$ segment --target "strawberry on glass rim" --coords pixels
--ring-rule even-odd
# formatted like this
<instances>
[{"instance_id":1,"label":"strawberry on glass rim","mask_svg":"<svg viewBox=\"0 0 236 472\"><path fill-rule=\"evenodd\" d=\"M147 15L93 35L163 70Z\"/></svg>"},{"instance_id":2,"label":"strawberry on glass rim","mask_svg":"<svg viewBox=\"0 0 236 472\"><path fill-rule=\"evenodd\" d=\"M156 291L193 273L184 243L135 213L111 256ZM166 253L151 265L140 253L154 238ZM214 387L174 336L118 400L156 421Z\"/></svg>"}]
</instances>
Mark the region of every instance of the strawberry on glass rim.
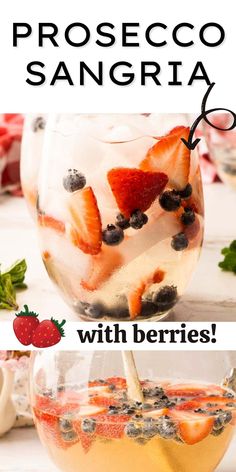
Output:
<instances>
[{"instance_id":1,"label":"strawberry on glass rim","mask_svg":"<svg viewBox=\"0 0 236 472\"><path fill-rule=\"evenodd\" d=\"M197 151L192 152L182 143L182 138L187 139L189 132L185 115L173 115L167 120L165 115L100 115L60 114L48 118L45 134L45 145L39 184L38 217L39 236L43 260L50 277L59 288L63 296L76 312L81 320L89 321L98 320L160 320L166 316L183 294L198 260L203 238L203 196ZM163 134L163 122L168 124Z\"/></svg>"}]
</instances>

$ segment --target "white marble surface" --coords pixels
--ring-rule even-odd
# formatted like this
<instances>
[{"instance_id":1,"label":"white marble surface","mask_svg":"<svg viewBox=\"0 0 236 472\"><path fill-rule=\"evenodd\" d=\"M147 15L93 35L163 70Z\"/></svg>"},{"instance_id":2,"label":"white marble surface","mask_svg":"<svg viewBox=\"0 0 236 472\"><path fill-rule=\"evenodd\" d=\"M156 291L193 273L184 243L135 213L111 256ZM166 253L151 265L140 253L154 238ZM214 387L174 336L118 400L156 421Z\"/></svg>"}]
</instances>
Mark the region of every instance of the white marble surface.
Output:
<instances>
[{"instance_id":1,"label":"white marble surface","mask_svg":"<svg viewBox=\"0 0 236 472\"><path fill-rule=\"evenodd\" d=\"M200 260L195 273L183 298L178 304L169 319L199 321L217 320L232 321L236 320L236 277L230 273L224 273L216 266L221 258L220 252L222 247L228 244L231 240L236 239L236 220L235 216L236 200L236 193L221 184L205 185L206 226L204 246ZM76 320L77 316L63 302L50 281L42 263L38 249L36 232L23 199L3 196L0 200L0 260L3 265L8 264L19 258L26 257L28 264L27 282L29 287L26 291L18 294L18 301L21 307L25 303L29 304L31 308L42 313L55 313L59 316L66 316L68 320ZM0 310L1 320L12 320L12 312Z\"/></svg>"},{"instance_id":2,"label":"white marble surface","mask_svg":"<svg viewBox=\"0 0 236 472\"><path fill-rule=\"evenodd\" d=\"M58 469L52 464L45 451L40 443L35 430L32 428L24 429L13 430L2 438L0 438L0 472L58 472ZM236 456L235 452L236 448L236 435L229 449L222 462L215 472L235 472L236 468Z\"/></svg>"}]
</instances>

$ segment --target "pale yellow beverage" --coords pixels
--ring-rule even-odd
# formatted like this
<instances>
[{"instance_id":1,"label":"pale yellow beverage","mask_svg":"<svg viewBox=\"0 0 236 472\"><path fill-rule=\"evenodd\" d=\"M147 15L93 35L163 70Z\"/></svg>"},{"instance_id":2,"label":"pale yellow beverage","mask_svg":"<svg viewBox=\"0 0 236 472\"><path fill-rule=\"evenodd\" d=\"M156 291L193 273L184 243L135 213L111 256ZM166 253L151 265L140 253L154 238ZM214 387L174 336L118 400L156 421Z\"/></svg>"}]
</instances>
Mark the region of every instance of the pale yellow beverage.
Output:
<instances>
[{"instance_id":1,"label":"pale yellow beverage","mask_svg":"<svg viewBox=\"0 0 236 472\"><path fill-rule=\"evenodd\" d=\"M226 452L234 433L236 399L233 393L216 385L186 383L180 384L167 381L160 383L148 380L141 382L145 402L132 402L127 398L126 381L122 378L115 377L90 383L87 389L71 388L64 386L54 398L52 393L35 395L34 406L34 414L39 435L54 462L62 472L104 472L110 470L114 472L127 472L132 470L139 472L213 472Z\"/></svg>"}]
</instances>

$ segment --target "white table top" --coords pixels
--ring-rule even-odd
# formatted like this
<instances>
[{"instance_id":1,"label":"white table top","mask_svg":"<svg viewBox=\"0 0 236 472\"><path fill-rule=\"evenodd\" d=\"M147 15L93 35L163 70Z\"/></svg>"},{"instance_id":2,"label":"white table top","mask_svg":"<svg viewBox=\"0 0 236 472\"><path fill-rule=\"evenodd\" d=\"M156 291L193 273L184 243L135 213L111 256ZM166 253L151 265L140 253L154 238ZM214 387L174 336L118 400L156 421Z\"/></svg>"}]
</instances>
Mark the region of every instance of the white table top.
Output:
<instances>
[{"instance_id":1,"label":"white table top","mask_svg":"<svg viewBox=\"0 0 236 472\"><path fill-rule=\"evenodd\" d=\"M0 472L58 472L58 470L51 462L38 438L34 428L17 429L13 430L2 438L0 438ZM216 472L235 472L236 468L235 465L236 459L235 455L236 443L236 435L224 459L220 465L216 470Z\"/></svg>"},{"instance_id":2,"label":"white table top","mask_svg":"<svg viewBox=\"0 0 236 472\"><path fill-rule=\"evenodd\" d=\"M230 273L224 273L216 266L221 258L220 250L236 237L236 220L235 216L236 200L236 193L221 184L212 184L205 187L206 226L204 246L200 260L195 273L184 296L175 308L169 318L178 321L232 321L236 320L236 303L235 276ZM38 249L36 232L32 221L27 211L25 203L22 198L2 197L0 201L0 260L3 265L10 264L19 258L25 257L28 263L27 281L29 289L18 294L17 299L21 307L25 303L40 313L52 313L65 317L69 320L78 320L77 315L63 302L47 276ZM12 320L12 312L0 310L2 320Z\"/></svg>"}]
</instances>

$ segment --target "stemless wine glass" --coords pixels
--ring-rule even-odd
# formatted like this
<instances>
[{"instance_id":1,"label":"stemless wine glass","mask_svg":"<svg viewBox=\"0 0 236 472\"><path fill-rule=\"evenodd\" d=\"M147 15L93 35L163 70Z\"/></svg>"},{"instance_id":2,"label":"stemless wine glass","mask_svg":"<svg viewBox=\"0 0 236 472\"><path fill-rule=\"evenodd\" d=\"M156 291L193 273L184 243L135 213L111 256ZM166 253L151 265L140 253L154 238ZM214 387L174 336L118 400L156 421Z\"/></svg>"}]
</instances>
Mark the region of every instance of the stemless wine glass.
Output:
<instances>
[{"instance_id":1,"label":"stemless wine glass","mask_svg":"<svg viewBox=\"0 0 236 472\"><path fill-rule=\"evenodd\" d=\"M223 131L232 125L232 116L228 113L224 113L220 114L216 114L210 121L221 130L214 128L203 121L203 128L207 145L209 150L210 156L215 163L217 170L219 176L224 183L235 190L236 188L236 130L234 129L230 131Z\"/></svg>"},{"instance_id":2,"label":"stemless wine glass","mask_svg":"<svg viewBox=\"0 0 236 472\"><path fill-rule=\"evenodd\" d=\"M158 320L164 317L175 304L184 291L198 259L203 236L203 200L201 179L197 152L190 152L180 138L188 139L189 128L185 126L186 115L122 115L105 114L95 115L55 115L49 119L45 134L45 142L40 173L38 225L43 259L49 275L59 288L66 300L83 320L105 319L112 320L147 319Z\"/></svg>"},{"instance_id":3,"label":"stemless wine glass","mask_svg":"<svg viewBox=\"0 0 236 472\"><path fill-rule=\"evenodd\" d=\"M187 352L135 352L136 363L143 395L142 401L136 401L129 397L123 369L121 352L62 352L42 351L32 353L31 370L31 401L36 425L41 440L46 447L52 459L62 472L103 472L111 468L113 472L129 472L131 468L138 472L199 472L213 472L224 455L231 441L234 432L236 396L232 390L221 385L223 379L230 369L230 360L226 353L212 352Z\"/></svg>"},{"instance_id":4,"label":"stemless wine glass","mask_svg":"<svg viewBox=\"0 0 236 472\"><path fill-rule=\"evenodd\" d=\"M21 183L24 196L31 215L35 218L37 214L36 207L37 207L38 189L38 177L43 144L44 131L46 124L46 114L29 114L25 117L22 141L21 154Z\"/></svg>"}]
</instances>

